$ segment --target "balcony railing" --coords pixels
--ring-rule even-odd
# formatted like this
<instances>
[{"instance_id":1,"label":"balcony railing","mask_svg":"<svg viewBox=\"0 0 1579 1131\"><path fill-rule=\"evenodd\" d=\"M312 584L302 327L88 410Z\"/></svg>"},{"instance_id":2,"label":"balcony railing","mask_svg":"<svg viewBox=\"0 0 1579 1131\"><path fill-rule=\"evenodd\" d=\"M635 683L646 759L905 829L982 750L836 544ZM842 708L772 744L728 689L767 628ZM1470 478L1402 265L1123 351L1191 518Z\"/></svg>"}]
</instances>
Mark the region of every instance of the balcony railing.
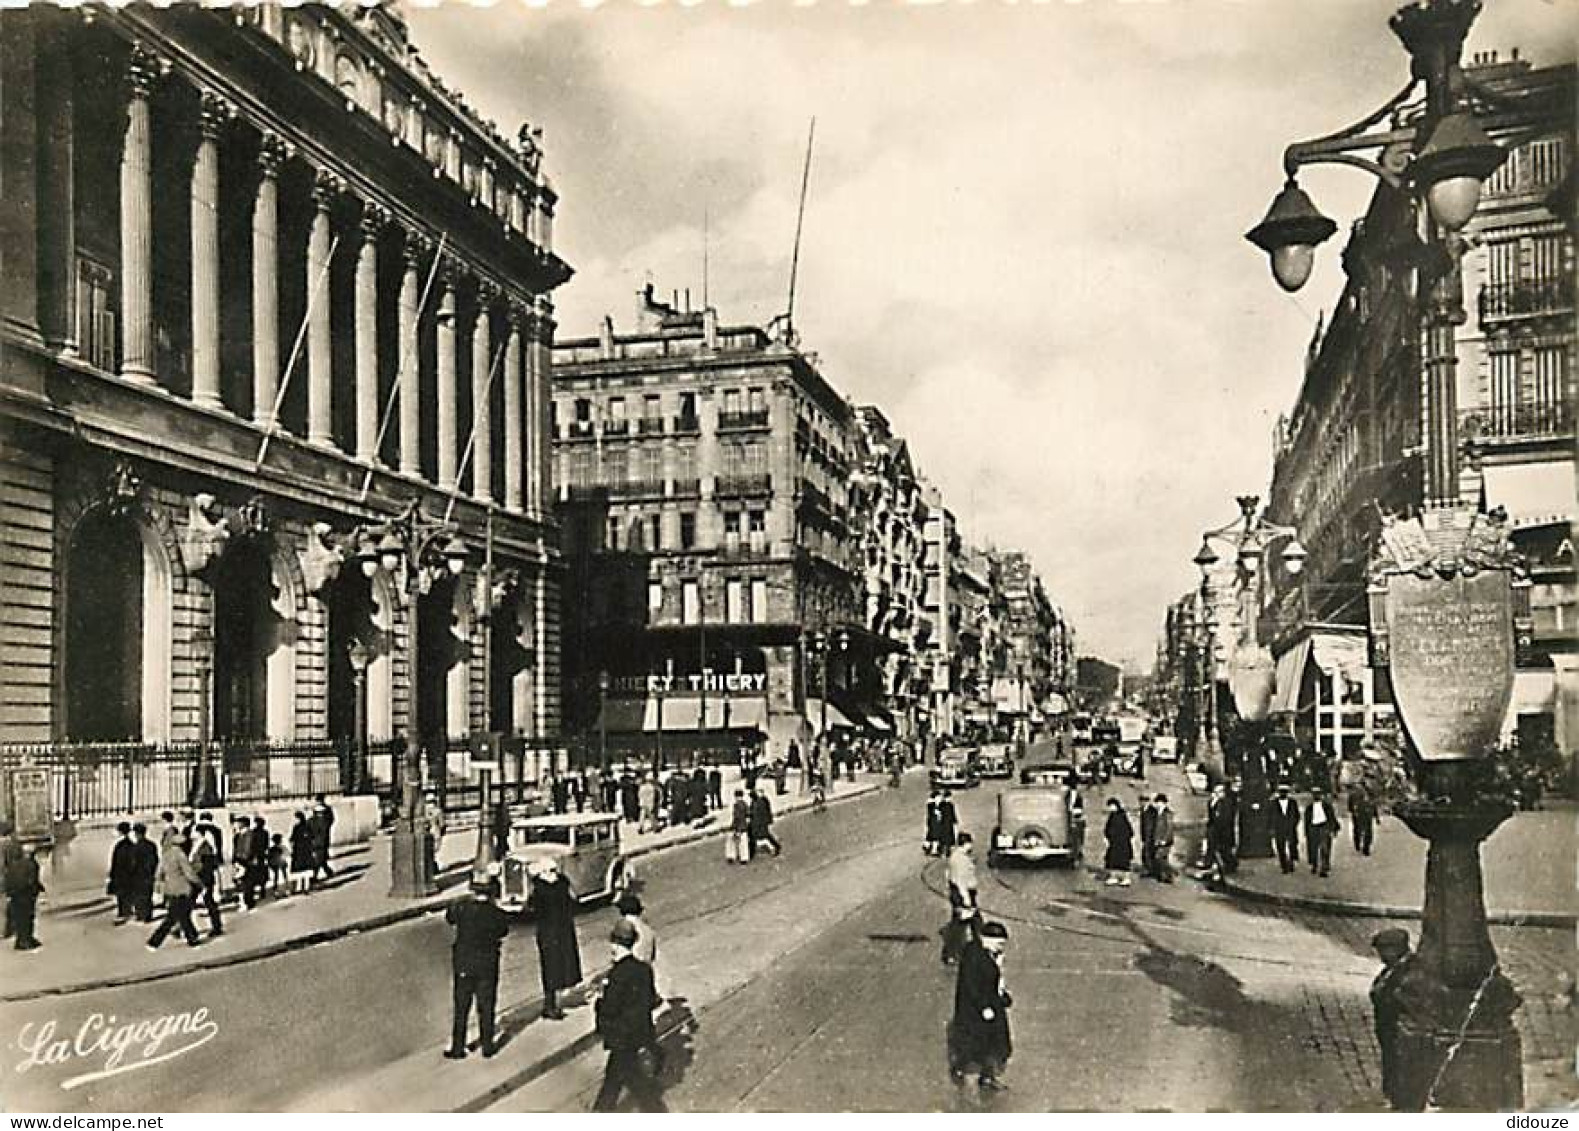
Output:
<instances>
[{"instance_id":1,"label":"balcony railing","mask_svg":"<svg viewBox=\"0 0 1579 1131\"><path fill-rule=\"evenodd\" d=\"M699 417L692 415L681 415L674 418L672 431L677 435L694 435L700 433L700 422Z\"/></svg>"},{"instance_id":2,"label":"balcony railing","mask_svg":"<svg viewBox=\"0 0 1579 1131\"><path fill-rule=\"evenodd\" d=\"M736 497L772 494L772 476L765 474L739 474L718 476L714 493L718 497Z\"/></svg>"},{"instance_id":3,"label":"balcony railing","mask_svg":"<svg viewBox=\"0 0 1579 1131\"><path fill-rule=\"evenodd\" d=\"M604 435L609 437L624 436L629 433L629 420L621 418L604 420L602 430Z\"/></svg>"},{"instance_id":4,"label":"balcony railing","mask_svg":"<svg viewBox=\"0 0 1579 1131\"><path fill-rule=\"evenodd\" d=\"M685 477L673 479L673 497L692 498L699 497L701 481L699 477Z\"/></svg>"},{"instance_id":5,"label":"balcony railing","mask_svg":"<svg viewBox=\"0 0 1579 1131\"><path fill-rule=\"evenodd\" d=\"M1551 437L1570 435L1574 432L1574 409L1566 402L1543 403L1496 405L1473 408L1461 413L1460 429L1464 439L1505 439Z\"/></svg>"},{"instance_id":6,"label":"balcony railing","mask_svg":"<svg viewBox=\"0 0 1579 1131\"><path fill-rule=\"evenodd\" d=\"M665 492L665 480L660 479L638 479L610 485L609 490L610 498L626 500L630 499L663 497Z\"/></svg>"},{"instance_id":7,"label":"balcony railing","mask_svg":"<svg viewBox=\"0 0 1579 1131\"><path fill-rule=\"evenodd\" d=\"M769 423L769 410L765 408L731 412L720 412L718 420L718 431L740 430L767 427Z\"/></svg>"},{"instance_id":8,"label":"balcony railing","mask_svg":"<svg viewBox=\"0 0 1579 1131\"><path fill-rule=\"evenodd\" d=\"M643 435L661 435L664 431L664 420L660 418L643 417L638 420L638 432Z\"/></svg>"},{"instance_id":9,"label":"balcony railing","mask_svg":"<svg viewBox=\"0 0 1579 1131\"><path fill-rule=\"evenodd\" d=\"M1478 296L1479 317L1482 323L1511 319L1527 318L1573 312L1575 308L1575 286L1573 278L1552 278L1497 284L1488 284L1482 287Z\"/></svg>"}]
</instances>

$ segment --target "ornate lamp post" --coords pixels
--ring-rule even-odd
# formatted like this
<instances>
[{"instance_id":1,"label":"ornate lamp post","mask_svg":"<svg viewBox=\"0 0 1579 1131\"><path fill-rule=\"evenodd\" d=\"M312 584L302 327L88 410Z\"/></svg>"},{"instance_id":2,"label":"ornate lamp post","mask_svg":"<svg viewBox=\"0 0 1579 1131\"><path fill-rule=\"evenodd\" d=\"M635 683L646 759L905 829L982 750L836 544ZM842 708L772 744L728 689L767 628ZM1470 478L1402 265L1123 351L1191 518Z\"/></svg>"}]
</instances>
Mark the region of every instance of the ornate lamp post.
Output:
<instances>
[{"instance_id":1,"label":"ornate lamp post","mask_svg":"<svg viewBox=\"0 0 1579 1131\"><path fill-rule=\"evenodd\" d=\"M354 688L354 721L353 748L350 753L352 761L347 784L351 792L359 792L366 778L367 757L368 707L366 677L368 668L376 653L370 645L360 637L354 637L348 647L348 657L353 676Z\"/></svg>"},{"instance_id":2,"label":"ornate lamp post","mask_svg":"<svg viewBox=\"0 0 1579 1131\"><path fill-rule=\"evenodd\" d=\"M1462 74L1459 56L1481 0L1421 0L1398 10L1389 23L1411 58L1409 83L1394 99L1348 130L1287 147L1283 161L1288 180L1265 219L1246 237L1269 254L1275 279L1286 290L1298 289L1309 276L1315 248L1337 229L1296 185L1297 168L1316 162L1341 162L1368 170L1392 190L1412 197L1415 232L1402 252L1403 266L1415 270L1423 307L1427 511L1420 521L1385 523L1370 586L1373 665L1388 666L1407 744L1408 769L1424 798L1394 806L1402 821L1429 843L1420 949L1402 988L1397 1106L1494 1110L1521 1106L1522 1075L1518 1033L1510 1020L1520 1000L1500 971L1486 926L1478 846L1512 811L1496 789L1489 755L1511 697L1515 645L1513 627L1527 625L1517 572L1498 516L1479 515L1459 504L1455 328L1465 321L1460 260L1465 244L1458 234L1476 212L1483 183L1507 158L1474 117L1475 103L1493 101ZM1407 101L1423 84L1424 100Z\"/></svg>"},{"instance_id":3,"label":"ornate lamp post","mask_svg":"<svg viewBox=\"0 0 1579 1131\"><path fill-rule=\"evenodd\" d=\"M441 576L459 577L468 563L469 551L452 525L426 518L415 500L389 521L362 530L356 557L365 575L371 578L382 570L391 577L407 609L408 670L411 685L400 785L403 794L392 841L391 897L411 898L430 894L437 889L430 867L432 845L427 826L421 783L420 746L422 739L417 673L420 653L418 602Z\"/></svg>"}]
</instances>

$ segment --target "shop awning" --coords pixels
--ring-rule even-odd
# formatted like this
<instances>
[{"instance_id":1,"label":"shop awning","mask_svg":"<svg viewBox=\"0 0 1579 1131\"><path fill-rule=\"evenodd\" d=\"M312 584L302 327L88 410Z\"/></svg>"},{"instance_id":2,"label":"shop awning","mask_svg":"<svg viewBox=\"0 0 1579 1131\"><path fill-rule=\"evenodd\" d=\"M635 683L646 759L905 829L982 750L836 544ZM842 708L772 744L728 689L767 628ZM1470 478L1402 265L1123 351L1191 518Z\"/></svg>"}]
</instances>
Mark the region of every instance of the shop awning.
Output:
<instances>
[{"instance_id":1,"label":"shop awning","mask_svg":"<svg viewBox=\"0 0 1579 1131\"><path fill-rule=\"evenodd\" d=\"M663 697L661 715L662 729L666 732L710 730L766 730L767 708L765 698L745 696L709 696L676 695ZM660 727L659 700L654 697L645 699L608 700L601 720L610 733L656 733Z\"/></svg>"},{"instance_id":2,"label":"shop awning","mask_svg":"<svg viewBox=\"0 0 1579 1131\"><path fill-rule=\"evenodd\" d=\"M874 712L868 715L865 720L867 729L880 733L892 733L894 728L890 722L879 714Z\"/></svg>"},{"instance_id":3,"label":"shop awning","mask_svg":"<svg viewBox=\"0 0 1579 1131\"><path fill-rule=\"evenodd\" d=\"M1052 716L1062 715L1069 711L1069 704L1065 696L1060 693L1053 692L1048 694L1044 699L1041 706L1042 711L1047 715Z\"/></svg>"},{"instance_id":4,"label":"shop awning","mask_svg":"<svg viewBox=\"0 0 1579 1131\"><path fill-rule=\"evenodd\" d=\"M823 700L809 696L806 701L805 714L813 734L820 733L823 722ZM830 701L825 707L828 730L847 729L855 729L854 725L849 717Z\"/></svg>"},{"instance_id":5,"label":"shop awning","mask_svg":"<svg viewBox=\"0 0 1579 1131\"><path fill-rule=\"evenodd\" d=\"M1571 521L1574 516L1574 488L1572 462L1558 460L1543 462L1523 462L1515 464L1488 464L1481 470L1487 507L1505 506L1515 528Z\"/></svg>"},{"instance_id":6,"label":"shop awning","mask_svg":"<svg viewBox=\"0 0 1579 1131\"><path fill-rule=\"evenodd\" d=\"M1275 673L1275 688L1269 708L1270 714L1293 713L1299 709L1298 698L1304 672L1312 650L1312 643L1310 637L1304 637L1292 648L1277 659Z\"/></svg>"}]
</instances>

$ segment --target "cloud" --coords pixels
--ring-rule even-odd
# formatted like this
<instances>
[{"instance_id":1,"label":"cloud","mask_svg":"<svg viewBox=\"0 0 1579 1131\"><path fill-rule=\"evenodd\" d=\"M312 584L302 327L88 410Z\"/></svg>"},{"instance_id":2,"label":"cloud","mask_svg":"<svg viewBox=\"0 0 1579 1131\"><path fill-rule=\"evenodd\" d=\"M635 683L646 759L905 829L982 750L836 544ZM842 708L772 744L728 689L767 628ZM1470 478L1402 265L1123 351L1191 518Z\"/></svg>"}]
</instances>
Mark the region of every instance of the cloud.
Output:
<instances>
[{"instance_id":1,"label":"cloud","mask_svg":"<svg viewBox=\"0 0 1579 1131\"><path fill-rule=\"evenodd\" d=\"M578 275L557 297L564 333L589 334L605 312L627 325L635 292L649 276L661 290L689 287L699 302L705 222L711 297L726 322L764 321L783 311L807 121L818 119L796 323L838 389L883 406L973 536L1029 549L1050 589L1076 619L1083 647L1116 658L1148 660L1166 603L1190 586L1198 531L1232 517L1234 495L1264 489L1274 422L1295 397L1316 311L1341 289L1335 248L1297 300L1281 294L1242 233L1259 219L1278 184L1283 145L1346 125L1401 86L1406 60L1386 26L1391 0L1197 0L798 7L766 1L742 7L624 4L412 10L413 36L429 61L507 128L526 118L545 127L548 161L562 198L557 238ZM1470 48L1518 46L1544 64L1573 56L1563 5L1504 0L1482 15ZM1340 220L1361 214L1371 185L1354 170L1315 170L1303 179L1323 209Z\"/></svg>"}]
</instances>

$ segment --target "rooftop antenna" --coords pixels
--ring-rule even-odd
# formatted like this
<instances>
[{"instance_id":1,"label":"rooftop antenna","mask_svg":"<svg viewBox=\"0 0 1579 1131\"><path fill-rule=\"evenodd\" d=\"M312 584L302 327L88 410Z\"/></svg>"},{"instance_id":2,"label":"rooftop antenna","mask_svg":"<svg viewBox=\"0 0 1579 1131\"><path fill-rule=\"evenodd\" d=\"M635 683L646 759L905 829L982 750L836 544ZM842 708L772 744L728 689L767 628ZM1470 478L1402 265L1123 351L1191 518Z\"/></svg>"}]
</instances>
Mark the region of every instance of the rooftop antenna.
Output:
<instances>
[{"instance_id":1,"label":"rooftop antenna","mask_svg":"<svg viewBox=\"0 0 1579 1131\"><path fill-rule=\"evenodd\" d=\"M800 193L789 283L788 305L786 313L786 332L792 330L799 257L815 129L815 115L810 120Z\"/></svg>"}]
</instances>

